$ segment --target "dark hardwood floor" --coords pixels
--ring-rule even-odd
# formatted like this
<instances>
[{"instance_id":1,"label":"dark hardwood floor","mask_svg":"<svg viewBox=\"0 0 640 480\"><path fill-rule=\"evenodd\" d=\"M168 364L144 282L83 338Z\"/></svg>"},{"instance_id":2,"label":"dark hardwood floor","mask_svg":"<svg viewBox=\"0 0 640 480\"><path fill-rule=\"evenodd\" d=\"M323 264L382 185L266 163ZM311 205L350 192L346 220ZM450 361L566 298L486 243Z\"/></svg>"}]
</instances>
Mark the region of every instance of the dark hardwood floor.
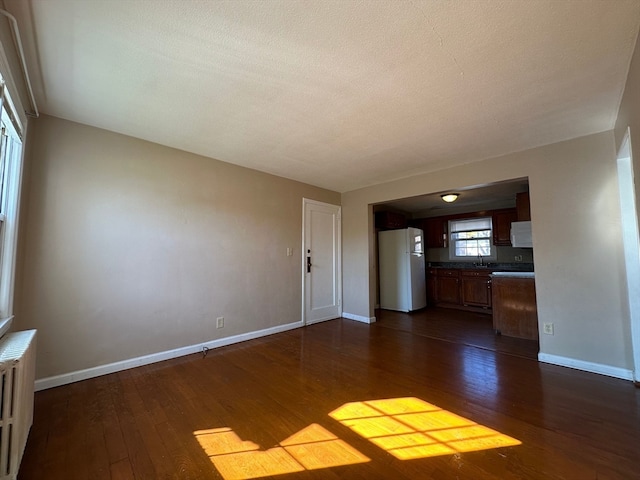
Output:
<instances>
[{"instance_id":1,"label":"dark hardwood floor","mask_svg":"<svg viewBox=\"0 0 640 480\"><path fill-rule=\"evenodd\" d=\"M215 479L222 478L335 479L640 479L640 391L629 382L540 363L513 348L479 343L480 334L451 333L456 324L465 324L463 315L446 330L433 310L431 320L425 312L411 315L381 314L379 323L370 325L339 319L211 351L206 356L192 355L36 393L34 422L19 476L19 480L92 479ZM431 330L420 323L433 322Z\"/></svg>"},{"instance_id":2,"label":"dark hardwood floor","mask_svg":"<svg viewBox=\"0 0 640 480\"><path fill-rule=\"evenodd\" d=\"M491 315L452 309L431 307L409 313L404 313L386 310L376 310L376 316L379 327L392 328L435 339L491 350L497 352L537 359L539 348L538 341L498 335L494 333Z\"/></svg>"}]
</instances>

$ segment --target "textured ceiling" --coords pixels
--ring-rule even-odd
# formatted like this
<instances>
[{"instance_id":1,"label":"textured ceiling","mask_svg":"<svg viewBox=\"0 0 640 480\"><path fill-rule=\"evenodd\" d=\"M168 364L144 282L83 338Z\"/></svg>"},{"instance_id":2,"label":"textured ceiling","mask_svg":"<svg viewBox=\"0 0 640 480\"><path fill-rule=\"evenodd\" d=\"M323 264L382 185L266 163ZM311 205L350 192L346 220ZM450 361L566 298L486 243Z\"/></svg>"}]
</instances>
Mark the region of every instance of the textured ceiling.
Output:
<instances>
[{"instance_id":1,"label":"textured ceiling","mask_svg":"<svg viewBox=\"0 0 640 480\"><path fill-rule=\"evenodd\" d=\"M7 6L19 19L41 112L342 192L403 177L607 130L613 128L640 22L640 0L464 0L362 1L340 0L193 1L189 0L5 0Z\"/></svg>"},{"instance_id":2,"label":"textured ceiling","mask_svg":"<svg viewBox=\"0 0 640 480\"><path fill-rule=\"evenodd\" d=\"M441 194L450 192L440 192L401 199L374 206L375 211L392 209L402 211L411 215L415 218L419 218L470 212L473 211L516 207L516 194L529 191L528 179L525 178L485 185L470 186L452 192L460 195L454 203L446 203L441 198Z\"/></svg>"}]
</instances>

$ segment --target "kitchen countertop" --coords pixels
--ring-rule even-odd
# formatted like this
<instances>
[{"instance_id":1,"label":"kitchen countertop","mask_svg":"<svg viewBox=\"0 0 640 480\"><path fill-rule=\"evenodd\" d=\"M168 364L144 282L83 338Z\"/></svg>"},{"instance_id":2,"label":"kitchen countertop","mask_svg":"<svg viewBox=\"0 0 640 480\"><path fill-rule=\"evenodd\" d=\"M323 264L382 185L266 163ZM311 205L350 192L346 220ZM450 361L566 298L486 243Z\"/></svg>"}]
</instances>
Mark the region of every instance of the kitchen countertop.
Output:
<instances>
[{"instance_id":1,"label":"kitchen countertop","mask_svg":"<svg viewBox=\"0 0 640 480\"><path fill-rule=\"evenodd\" d=\"M491 263L480 266L470 262L428 262L426 268L458 269L471 270L481 270L491 272L526 272L531 273L534 269L532 263Z\"/></svg>"},{"instance_id":2,"label":"kitchen countertop","mask_svg":"<svg viewBox=\"0 0 640 480\"><path fill-rule=\"evenodd\" d=\"M502 277L523 278L535 278L535 272L526 272L506 271L496 271L491 273L491 277Z\"/></svg>"}]
</instances>

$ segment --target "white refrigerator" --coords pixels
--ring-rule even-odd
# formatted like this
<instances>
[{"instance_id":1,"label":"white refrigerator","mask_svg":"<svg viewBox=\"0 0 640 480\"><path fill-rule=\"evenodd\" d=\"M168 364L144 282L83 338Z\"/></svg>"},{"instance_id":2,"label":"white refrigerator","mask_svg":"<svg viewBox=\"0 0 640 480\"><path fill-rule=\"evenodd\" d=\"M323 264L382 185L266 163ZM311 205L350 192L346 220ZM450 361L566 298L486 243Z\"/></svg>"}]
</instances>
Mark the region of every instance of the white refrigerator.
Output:
<instances>
[{"instance_id":1,"label":"white refrigerator","mask_svg":"<svg viewBox=\"0 0 640 480\"><path fill-rule=\"evenodd\" d=\"M416 310L426 306L425 262L424 257L424 236L422 230L415 228L381 231L378 235L380 298L380 308L405 312Z\"/></svg>"}]
</instances>

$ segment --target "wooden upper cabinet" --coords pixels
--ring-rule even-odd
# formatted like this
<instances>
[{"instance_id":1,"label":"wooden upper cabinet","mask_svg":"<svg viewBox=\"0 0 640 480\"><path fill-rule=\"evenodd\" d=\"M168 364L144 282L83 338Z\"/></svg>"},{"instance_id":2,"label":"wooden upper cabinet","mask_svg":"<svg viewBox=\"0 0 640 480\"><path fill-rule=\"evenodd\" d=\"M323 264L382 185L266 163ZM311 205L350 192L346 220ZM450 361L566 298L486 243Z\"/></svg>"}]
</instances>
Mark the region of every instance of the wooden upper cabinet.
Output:
<instances>
[{"instance_id":1,"label":"wooden upper cabinet","mask_svg":"<svg viewBox=\"0 0 640 480\"><path fill-rule=\"evenodd\" d=\"M387 211L381 211L375 213L375 224L376 228L381 229L399 229L407 227L407 219L405 215L401 213L397 212Z\"/></svg>"},{"instance_id":2,"label":"wooden upper cabinet","mask_svg":"<svg viewBox=\"0 0 640 480\"><path fill-rule=\"evenodd\" d=\"M447 247L447 219L440 217L433 218L428 218L423 220L423 227L424 231L426 248L443 248Z\"/></svg>"},{"instance_id":3,"label":"wooden upper cabinet","mask_svg":"<svg viewBox=\"0 0 640 480\"><path fill-rule=\"evenodd\" d=\"M423 229L425 238L425 244L426 248L445 248L449 246L448 237L448 228L449 220L454 220L481 217L492 217L493 229L493 244L497 246L511 246L511 222L524 221L519 217L518 208L505 208L507 209L478 211L468 213L426 218L410 221L409 224ZM525 192L525 196L521 196L521 202L520 207L530 218L528 206L528 193ZM381 213L391 213L389 212L378 212L376 219L376 226L383 229L377 216Z\"/></svg>"},{"instance_id":4,"label":"wooden upper cabinet","mask_svg":"<svg viewBox=\"0 0 640 480\"><path fill-rule=\"evenodd\" d=\"M528 192L517 193L516 198L517 221L531 221L530 208L530 198Z\"/></svg>"},{"instance_id":5,"label":"wooden upper cabinet","mask_svg":"<svg viewBox=\"0 0 640 480\"><path fill-rule=\"evenodd\" d=\"M511 240L510 236L511 230L511 223L518 220L516 209L507 209L494 211L492 216L493 228L493 243L497 246L511 246Z\"/></svg>"}]
</instances>

